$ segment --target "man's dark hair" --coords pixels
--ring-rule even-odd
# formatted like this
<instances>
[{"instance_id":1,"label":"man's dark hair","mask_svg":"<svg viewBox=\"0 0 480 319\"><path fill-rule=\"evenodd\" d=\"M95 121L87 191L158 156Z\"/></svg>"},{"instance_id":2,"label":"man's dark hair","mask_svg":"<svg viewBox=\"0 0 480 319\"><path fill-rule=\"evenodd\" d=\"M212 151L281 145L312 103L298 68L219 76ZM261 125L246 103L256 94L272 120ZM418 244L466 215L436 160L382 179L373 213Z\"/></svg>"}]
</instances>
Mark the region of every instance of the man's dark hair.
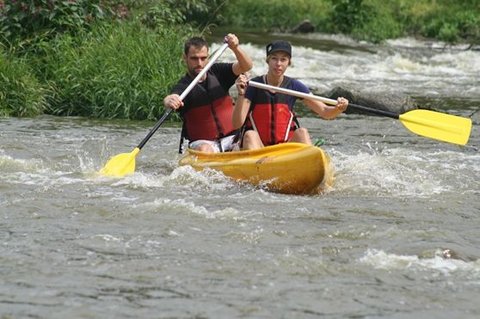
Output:
<instances>
[{"instance_id":1,"label":"man's dark hair","mask_svg":"<svg viewBox=\"0 0 480 319\"><path fill-rule=\"evenodd\" d=\"M194 47L198 48L207 47L208 49L208 42L204 39L200 37L193 37L191 38L185 42L184 47L184 54L187 55L189 51L190 47L194 46Z\"/></svg>"}]
</instances>

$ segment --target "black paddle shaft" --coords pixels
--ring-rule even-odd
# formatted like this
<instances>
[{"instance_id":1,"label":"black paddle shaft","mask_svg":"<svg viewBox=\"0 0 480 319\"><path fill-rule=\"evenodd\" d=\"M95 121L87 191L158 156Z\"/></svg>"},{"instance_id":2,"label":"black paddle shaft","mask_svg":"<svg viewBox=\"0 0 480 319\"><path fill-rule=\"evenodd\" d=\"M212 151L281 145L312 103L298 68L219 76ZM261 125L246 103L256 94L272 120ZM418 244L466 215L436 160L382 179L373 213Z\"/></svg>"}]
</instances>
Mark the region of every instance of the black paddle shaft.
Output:
<instances>
[{"instance_id":1,"label":"black paddle shaft","mask_svg":"<svg viewBox=\"0 0 480 319\"><path fill-rule=\"evenodd\" d=\"M137 147L138 149L142 149L142 148L152 136L158 129L163 123L170 114L172 111L172 109L168 109L163 115L157 122L155 125L145 137L138 145Z\"/></svg>"},{"instance_id":2,"label":"black paddle shaft","mask_svg":"<svg viewBox=\"0 0 480 319\"><path fill-rule=\"evenodd\" d=\"M382 116L391 117L389 118L399 119L400 115L399 114L388 111L381 110L363 106L354 104L353 103L349 103L348 107L351 107L356 109L375 114Z\"/></svg>"}]
</instances>

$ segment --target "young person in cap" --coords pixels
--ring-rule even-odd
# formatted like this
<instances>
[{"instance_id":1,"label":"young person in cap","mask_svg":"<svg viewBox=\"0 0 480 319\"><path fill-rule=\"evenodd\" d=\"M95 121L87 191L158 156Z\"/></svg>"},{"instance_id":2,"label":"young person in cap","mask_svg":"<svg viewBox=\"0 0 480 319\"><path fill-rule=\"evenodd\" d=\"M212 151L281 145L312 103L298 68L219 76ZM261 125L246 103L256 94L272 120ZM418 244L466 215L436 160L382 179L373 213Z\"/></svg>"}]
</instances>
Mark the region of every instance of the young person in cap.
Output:
<instances>
[{"instance_id":1,"label":"young person in cap","mask_svg":"<svg viewBox=\"0 0 480 319\"><path fill-rule=\"evenodd\" d=\"M185 42L183 58L187 68L187 73L173 88L170 95L164 98L164 106L179 111L183 121L180 146L180 151L184 138L188 139L190 148L206 152L215 152L228 151L232 150L236 130L232 124L233 102L229 92L230 87L233 86L238 75L252 69L252 59L240 48L238 38L233 34L228 34L224 39L235 55L237 61L233 63L214 63L202 79L182 101L179 96L208 63L209 48L207 43L203 38L193 37Z\"/></svg>"},{"instance_id":2,"label":"young person in cap","mask_svg":"<svg viewBox=\"0 0 480 319\"><path fill-rule=\"evenodd\" d=\"M294 105L297 98L293 96L280 93L274 93L248 85L248 78L244 75L240 75L236 82L238 93L237 102L234 109L232 120L234 129L243 127L241 149L256 149L265 146L288 142L296 142L312 144L307 128L300 127L294 113ZM284 75L289 65L291 65L292 49L290 43L285 41L274 41L266 46L266 50L268 69L267 74L253 78L253 81L310 94L308 87L298 80ZM318 100L302 99L303 103L322 118L327 119L333 119L346 110L349 102L344 98L338 98L337 104L333 106L328 106Z\"/></svg>"}]
</instances>

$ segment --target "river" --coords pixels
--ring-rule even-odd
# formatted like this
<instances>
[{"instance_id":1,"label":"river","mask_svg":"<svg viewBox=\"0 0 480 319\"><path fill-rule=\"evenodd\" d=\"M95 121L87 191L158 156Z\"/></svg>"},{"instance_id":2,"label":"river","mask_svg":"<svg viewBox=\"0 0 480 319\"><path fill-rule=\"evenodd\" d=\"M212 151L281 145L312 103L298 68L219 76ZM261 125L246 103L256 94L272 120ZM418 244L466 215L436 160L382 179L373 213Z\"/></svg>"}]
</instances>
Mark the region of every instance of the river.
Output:
<instances>
[{"instance_id":1,"label":"river","mask_svg":"<svg viewBox=\"0 0 480 319\"><path fill-rule=\"evenodd\" d=\"M414 135L395 119L354 114L343 115L331 122L307 116L300 119L313 136L325 140L323 147L330 155L337 171L335 184L327 193L313 196L281 195L235 183L214 172L197 173L188 167L177 167L179 126L164 124L145 146L137 157L136 174L124 178L112 179L95 174L112 155L132 151L154 124L150 122L108 121L64 117L0 118L0 279L0 318L476 318L480 317L480 202L480 135L478 128L480 52L448 48L442 51L428 43L404 39L378 46L356 43L348 39L316 35L294 38L294 62L289 72L320 92L338 85L358 85L385 93L398 92L416 97L443 112L474 118L474 124L469 142L465 148ZM244 49L254 58L254 75L265 71L263 39L251 40L245 35Z\"/></svg>"}]
</instances>

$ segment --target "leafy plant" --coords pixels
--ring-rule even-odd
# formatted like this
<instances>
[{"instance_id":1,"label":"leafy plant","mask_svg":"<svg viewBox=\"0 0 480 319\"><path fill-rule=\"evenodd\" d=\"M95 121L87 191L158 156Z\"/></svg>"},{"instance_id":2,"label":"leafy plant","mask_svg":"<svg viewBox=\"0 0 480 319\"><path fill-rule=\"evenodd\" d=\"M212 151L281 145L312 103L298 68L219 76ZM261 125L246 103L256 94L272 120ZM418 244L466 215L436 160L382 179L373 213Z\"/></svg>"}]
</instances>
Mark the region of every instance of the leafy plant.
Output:
<instances>
[{"instance_id":1,"label":"leafy plant","mask_svg":"<svg viewBox=\"0 0 480 319\"><path fill-rule=\"evenodd\" d=\"M396 38L404 34L404 29L401 21L404 17L401 9L391 3L383 3L374 5L370 2L362 5L362 13L358 16L364 16L363 21L353 26L349 33L350 34L357 39L366 40L370 42L377 43L381 42L386 39Z\"/></svg>"},{"instance_id":2,"label":"leafy plant","mask_svg":"<svg viewBox=\"0 0 480 319\"><path fill-rule=\"evenodd\" d=\"M355 29L360 29L371 17L372 19L371 12L372 12L371 8L363 3L363 0L332 0L333 5L333 9L332 20L336 30L342 33L351 33Z\"/></svg>"},{"instance_id":3,"label":"leafy plant","mask_svg":"<svg viewBox=\"0 0 480 319\"><path fill-rule=\"evenodd\" d=\"M166 26L176 25L184 23L185 19L185 16L179 8L166 6L161 4L157 4L148 8L140 17L140 21L146 26L152 29L156 29L158 30Z\"/></svg>"},{"instance_id":4,"label":"leafy plant","mask_svg":"<svg viewBox=\"0 0 480 319\"><path fill-rule=\"evenodd\" d=\"M287 0L271 0L267 1L249 0L230 0L224 9L222 23L231 26L261 30L274 31L287 31L291 29L299 23L307 19L313 24L319 27L319 29L324 29L330 5L328 3L329 0L324 1L312 0L299 0L295 1Z\"/></svg>"},{"instance_id":5,"label":"leafy plant","mask_svg":"<svg viewBox=\"0 0 480 319\"><path fill-rule=\"evenodd\" d=\"M80 30L88 28L95 22L102 19L117 17L123 17L127 15L128 9L123 5L110 3L106 1L98 0L11 0L0 5L0 41L9 46L15 45L18 43L25 46L24 42L35 43L38 38L50 37L59 33L70 32L74 33Z\"/></svg>"}]
</instances>

